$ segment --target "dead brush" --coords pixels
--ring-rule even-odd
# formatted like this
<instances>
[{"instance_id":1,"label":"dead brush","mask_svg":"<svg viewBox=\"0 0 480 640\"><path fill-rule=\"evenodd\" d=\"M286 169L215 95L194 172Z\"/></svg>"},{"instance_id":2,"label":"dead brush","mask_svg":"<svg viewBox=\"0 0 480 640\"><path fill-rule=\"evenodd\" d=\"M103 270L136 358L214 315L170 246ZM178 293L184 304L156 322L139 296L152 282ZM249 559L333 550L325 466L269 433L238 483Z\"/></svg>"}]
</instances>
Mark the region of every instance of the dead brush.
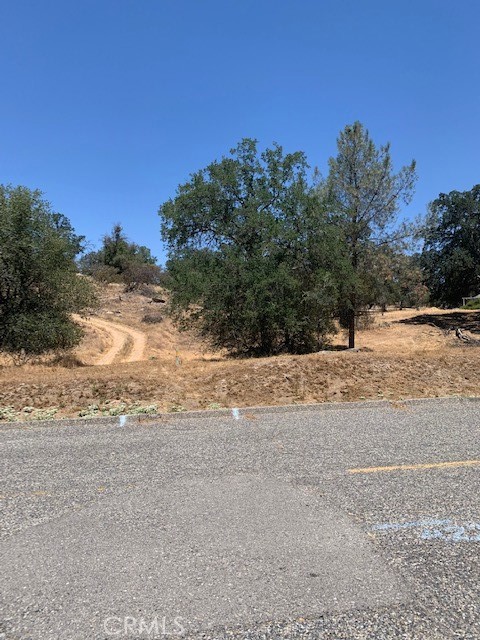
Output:
<instances>
[{"instance_id":1,"label":"dead brush","mask_svg":"<svg viewBox=\"0 0 480 640\"><path fill-rule=\"evenodd\" d=\"M87 366L73 353L59 353L47 362L47 366L56 366L71 369Z\"/></svg>"},{"instance_id":2,"label":"dead brush","mask_svg":"<svg viewBox=\"0 0 480 640\"><path fill-rule=\"evenodd\" d=\"M163 322L164 318L164 316L160 313L148 313L150 314L145 314L142 319L142 322L149 324L159 324Z\"/></svg>"}]
</instances>

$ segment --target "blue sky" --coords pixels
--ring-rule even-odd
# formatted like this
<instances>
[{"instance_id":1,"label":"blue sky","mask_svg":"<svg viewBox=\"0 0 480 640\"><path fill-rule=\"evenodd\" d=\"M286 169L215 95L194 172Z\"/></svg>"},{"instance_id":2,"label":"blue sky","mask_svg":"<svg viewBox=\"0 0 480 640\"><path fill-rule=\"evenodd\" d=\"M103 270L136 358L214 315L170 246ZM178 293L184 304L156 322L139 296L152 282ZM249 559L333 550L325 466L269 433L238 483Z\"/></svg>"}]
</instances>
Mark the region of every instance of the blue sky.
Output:
<instances>
[{"instance_id":1,"label":"blue sky","mask_svg":"<svg viewBox=\"0 0 480 640\"><path fill-rule=\"evenodd\" d=\"M415 200L405 212L408 217L425 212L427 203L442 191L465 190L480 182L480 48L479 44L480 4L477 0L90 0L4 0L1 4L0 37L0 181L42 189L55 208L69 217L77 230L95 244L114 222L121 221L131 239L149 246L162 262L164 258L159 232L158 208L191 173L227 152L243 137L255 137L265 146L276 140L288 151L305 150L311 165L325 172L328 157L334 153L338 131L358 118L366 125L376 143L391 142L395 167L417 159L419 178Z\"/></svg>"}]
</instances>

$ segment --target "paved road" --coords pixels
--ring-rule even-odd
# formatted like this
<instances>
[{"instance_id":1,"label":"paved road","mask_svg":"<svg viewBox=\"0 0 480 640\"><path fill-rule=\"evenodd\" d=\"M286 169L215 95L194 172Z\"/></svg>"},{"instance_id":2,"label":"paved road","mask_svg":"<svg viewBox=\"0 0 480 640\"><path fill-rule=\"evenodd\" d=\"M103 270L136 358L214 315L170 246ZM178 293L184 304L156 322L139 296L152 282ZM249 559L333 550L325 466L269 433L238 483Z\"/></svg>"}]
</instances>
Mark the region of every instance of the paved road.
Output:
<instances>
[{"instance_id":1,"label":"paved road","mask_svg":"<svg viewBox=\"0 0 480 640\"><path fill-rule=\"evenodd\" d=\"M52 426L0 429L2 483L1 590L0 638L41 640L176 637L181 631L186 638L271 638L434 639L480 638L480 441L479 402L453 399L406 404L369 404L279 411L241 410L239 420L231 415L170 417L143 423L56 423Z\"/></svg>"}]
</instances>

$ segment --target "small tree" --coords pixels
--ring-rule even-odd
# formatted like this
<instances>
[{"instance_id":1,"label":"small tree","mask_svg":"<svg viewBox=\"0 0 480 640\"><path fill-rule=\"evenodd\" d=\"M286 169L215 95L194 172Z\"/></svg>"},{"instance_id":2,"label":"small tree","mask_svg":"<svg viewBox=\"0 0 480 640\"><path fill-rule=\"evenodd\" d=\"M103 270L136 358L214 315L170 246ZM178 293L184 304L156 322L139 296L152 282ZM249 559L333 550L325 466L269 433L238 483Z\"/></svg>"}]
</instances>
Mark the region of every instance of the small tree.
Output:
<instances>
[{"instance_id":1,"label":"small tree","mask_svg":"<svg viewBox=\"0 0 480 640\"><path fill-rule=\"evenodd\" d=\"M376 148L367 131L359 121L349 125L341 132L337 141L338 155L329 161L329 172L325 190L331 215L331 221L339 230L346 246L348 259L353 275L350 287L345 298L345 309L349 334L349 348L355 348L355 319L358 312L365 304L365 299L368 295L368 258L371 254L372 248L398 241L399 234L394 232L393 224L401 202L410 203L416 179L415 162L402 168L397 174L393 173L389 144Z\"/></svg>"},{"instance_id":2,"label":"small tree","mask_svg":"<svg viewBox=\"0 0 480 640\"><path fill-rule=\"evenodd\" d=\"M369 306L378 305L385 311L387 305L396 305L401 308L405 306L424 306L428 300L428 289L423 283L423 275L418 263L418 256L409 254L395 246L386 244L371 251L369 260L364 262L364 266L368 268L364 276L365 288L363 294L364 300Z\"/></svg>"},{"instance_id":3,"label":"small tree","mask_svg":"<svg viewBox=\"0 0 480 640\"><path fill-rule=\"evenodd\" d=\"M142 285L161 285L165 279L164 273L160 266L154 264L150 264L131 262L122 274L122 278L125 285L126 291L133 291L137 289Z\"/></svg>"},{"instance_id":4,"label":"small tree","mask_svg":"<svg viewBox=\"0 0 480 640\"><path fill-rule=\"evenodd\" d=\"M227 157L194 174L190 181L178 188L177 196L160 207L163 238L169 249L168 269L171 279L173 310L186 327L194 326L216 347L225 348L234 353L268 355L282 351L298 353L317 349L333 330L332 319L338 298L339 272L343 263L335 233L327 224L326 215L306 179L307 164L303 153L284 154L278 145L259 154L255 140L245 139Z\"/></svg>"},{"instance_id":5,"label":"small tree","mask_svg":"<svg viewBox=\"0 0 480 640\"><path fill-rule=\"evenodd\" d=\"M75 257L82 248L83 238L75 233L66 217L52 211L49 203L43 200L40 192L21 187L0 186L0 349L13 353L39 354L50 350L69 349L79 342L83 331L71 319L71 313L80 312L95 302L91 285L76 273Z\"/></svg>"}]
</instances>

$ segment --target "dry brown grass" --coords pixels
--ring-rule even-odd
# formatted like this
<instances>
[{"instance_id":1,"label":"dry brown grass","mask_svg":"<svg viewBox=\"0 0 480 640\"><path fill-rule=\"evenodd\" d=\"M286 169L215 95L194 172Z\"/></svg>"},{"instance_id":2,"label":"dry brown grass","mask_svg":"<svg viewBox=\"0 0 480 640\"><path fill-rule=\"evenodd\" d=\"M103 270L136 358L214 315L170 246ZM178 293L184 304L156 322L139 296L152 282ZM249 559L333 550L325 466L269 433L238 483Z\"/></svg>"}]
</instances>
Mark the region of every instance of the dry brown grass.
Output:
<instances>
[{"instance_id":1,"label":"dry brown grass","mask_svg":"<svg viewBox=\"0 0 480 640\"><path fill-rule=\"evenodd\" d=\"M17 411L28 405L38 408L59 407L58 415L73 416L93 403L101 405L106 401L156 403L159 410L207 408L212 405L245 407L250 406L385 398L396 401L409 397L426 397L480 394L480 369L478 365L479 350L460 345L454 336L444 331L452 322L475 334L480 332L480 312L463 313L456 316L438 309L393 311L377 315L371 329L358 334L358 352L333 351L303 356L280 356L271 358L230 360L221 354L213 354L192 335L178 332L167 317L159 324L142 323L145 313L163 312L162 305L148 304L148 299L137 293L123 294L120 285L110 285L103 293L103 305L98 317L126 325L146 334L145 361L98 366L68 367L49 363L29 364L22 366L4 365L0 367L0 406L13 406ZM109 348L109 336L90 329L75 356L88 364ZM334 342L339 345L345 340L341 333Z\"/></svg>"}]
</instances>

